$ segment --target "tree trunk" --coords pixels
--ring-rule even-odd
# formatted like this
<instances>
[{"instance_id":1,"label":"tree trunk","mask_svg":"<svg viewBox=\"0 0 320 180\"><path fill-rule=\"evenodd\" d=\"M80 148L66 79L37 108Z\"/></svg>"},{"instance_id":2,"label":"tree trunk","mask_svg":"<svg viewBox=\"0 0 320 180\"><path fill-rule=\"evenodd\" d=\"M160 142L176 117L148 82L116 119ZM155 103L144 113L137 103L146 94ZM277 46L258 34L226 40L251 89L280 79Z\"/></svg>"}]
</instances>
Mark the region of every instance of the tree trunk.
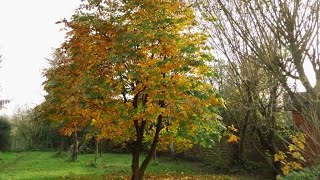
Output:
<instances>
[{"instance_id":1,"label":"tree trunk","mask_svg":"<svg viewBox=\"0 0 320 180\"><path fill-rule=\"evenodd\" d=\"M80 143L78 140L78 149L80 149L83 144L84 143L86 139L85 140L85 136L82 137L78 139L80 139Z\"/></svg>"},{"instance_id":2,"label":"tree trunk","mask_svg":"<svg viewBox=\"0 0 320 180\"><path fill-rule=\"evenodd\" d=\"M160 131L163 129L163 118L161 114L157 116L157 119L156 130L150 150L148 152L146 157L142 163L140 167L139 165L139 161L140 151L142 147L142 143L143 141L146 124L146 120L142 120L140 126L138 120L134 120L134 124L136 132L136 141L133 142L132 157L132 166L131 164L132 172L132 180L142 180L144 176L145 172L145 171L153 156L155 152L156 148L159 138ZM135 108L139 107L137 105L137 100L138 96L133 97L133 105ZM160 100L159 103L160 107L164 107L166 103L162 100ZM146 94L143 98L143 104L146 104L147 100L147 96Z\"/></svg>"},{"instance_id":3,"label":"tree trunk","mask_svg":"<svg viewBox=\"0 0 320 180\"><path fill-rule=\"evenodd\" d=\"M241 162L243 159L244 145L245 147L246 136L248 125L250 113L250 111L247 111L245 116L241 124L242 125L239 129L239 136L240 138L239 143L233 143L232 145L233 149L232 156L232 160L237 162ZM236 117L236 115L233 116Z\"/></svg>"},{"instance_id":4,"label":"tree trunk","mask_svg":"<svg viewBox=\"0 0 320 180\"><path fill-rule=\"evenodd\" d=\"M274 162L273 158L276 153L278 153L278 151L274 143L274 134L273 132L269 132L267 135L263 135L263 134L260 129L257 129L257 135L260 141L259 141L262 146L266 151L267 149L272 156L272 159L269 161L272 163L267 162L273 171L273 172L275 176L280 174L282 173L281 168L281 164L278 162ZM266 160L268 159L266 157L262 157ZM262 155L265 156L265 154ZM266 140L265 138L266 136Z\"/></svg>"},{"instance_id":5,"label":"tree trunk","mask_svg":"<svg viewBox=\"0 0 320 180\"><path fill-rule=\"evenodd\" d=\"M152 144L150 150L148 152L147 156L143 162L142 163L140 167L140 174L141 180L144 176L145 171L153 156L155 152L156 148L159 138L160 131L161 131L163 127L162 122L163 118L162 115L159 115L157 119L156 131L154 136Z\"/></svg>"},{"instance_id":6,"label":"tree trunk","mask_svg":"<svg viewBox=\"0 0 320 180\"><path fill-rule=\"evenodd\" d=\"M96 151L95 149L95 163L97 163L98 156L99 150L99 142L97 139L95 142Z\"/></svg>"},{"instance_id":7,"label":"tree trunk","mask_svg":"<svg viewBox=\"0 0 320 180\"><path fill-rule=\"evenodd\" d=\"M158 119L156 127L156 130L150 150L149 150L145 159L142 163L140 167L139 164L139 160L140 150L142 146L143 136L144 131L146 122L144 120L140 126L139 127L137 121L135 121L136 128L137 132L137 141L134 142L132 152L132 167L131 165L132 171L132 180L139 180L143 179L145 172L145 171L153 156L155 152L159 137L160 132L163 127L162 122L162 115L159 115L157 119Z\"/></svg>"},{"instance_id":8,"label":"tree trunk","mask_svg":"<svg viewBox=\"0 0 320 180\"><path fill-rule=\"evenodd\" d=\"M155 150L153 157L154 162L156 165L157 161L156 163L157 159L156 161L157 157L156 152Z\"/></svg>"},{"instance_id":9,"label":"tree trunk","mask_svg":"<svg viewBox=\"0 0 320 180\"><path fill-rule=\"evenodd\" d=\"M102 156L102 149L103 145L102 142L104 141L100 140L99 143L100 144L99 149L99 158L103 157Z\"/></svg>"},{"instance_id":10,"label":"tree trunk","mask_svg":"<svg viewBox=\"0 0 320 180\"><path fill-rule=\"evenodd\" d=\"M57 155L60 155L64 150L65 143L65 139L62 135L61 140L58 152L57 151Z\"/></svg>"},{"instance_id":11,"label":"tree trunk","mask_svg":"<svg viewBox=\"0 0 320 180\"><path fill-rule=\"evenodd\" d=\"M144 121L141 122L141 124L140 126L137 119L136 121L135 119L134 124L136 131L136 141L133 142L132 157L132 166L131 164L132 172L132 180L138 180L143 179L143 176L140 175L139 159L141 147L142 147L142 142L144 137L144 133L146 122Z\"/></svg>"},{"instance_id":12,"label":"tree trunk","mask_svg":"<svg viewBox=\"0 0 320 180\"><path fill-rule=\"evenodd\" d=\"M178 162L178 160L175 155L174 147L174 143L173 142L169 144L169 150L172 157L175 161L176 162Z\"/></svg>"},{"instance_id":13,"label":"tree trunk","mask_svg":"<svg viewBox=\"0 0 320 180\"><path fill-rule=\"evenodd\" d=\"M132 178L130 179L135 180L139 180L143 178L141 177L140 179L140 175L139 160L140 151L138 145L139 144L134 144L134 147L132 151L132 166L131 164L132 172Z\"/></svg>"},{"instance_id":14,"label":"tree trunk","mask_svg":"<svg viewBox=\"0 0 320 180\"><path fill-rule=\"evenodd\" d=\"M73 161L77 161L78 153L78 141L77 134L75 131L72 136L73 145L72 148L72 153L71 160Z\"/></svg>"}]
</instances>

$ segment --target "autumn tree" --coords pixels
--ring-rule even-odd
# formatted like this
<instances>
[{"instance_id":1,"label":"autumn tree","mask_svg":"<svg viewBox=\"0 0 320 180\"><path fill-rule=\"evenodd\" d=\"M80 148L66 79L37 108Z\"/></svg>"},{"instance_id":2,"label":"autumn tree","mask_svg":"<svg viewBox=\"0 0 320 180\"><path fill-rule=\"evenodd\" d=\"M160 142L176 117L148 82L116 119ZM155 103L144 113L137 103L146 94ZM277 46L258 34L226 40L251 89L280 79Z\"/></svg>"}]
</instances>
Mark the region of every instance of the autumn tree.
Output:
<instances>
[{"instance_id":1,"label":"autumn tree","mask_svg":"<svg viewBox=\"0 0 320 180\"><path fill-rule=\"evenodd\" d=\"M84 117L86 113L82 105L81 99L78 98L81 97L81 90L77 86L77 79L79 72L75 70L75 68L66 56L57 50L53 53L53 59L49 60L50 68L46 69L44 73L47 79L44 83L44 88L48 93L46 96L46 101L39 106L38 110L40 114L40 118L44 120L49 120L51 125L56 128L59 128L60 134L64 136L71 136L72 141L71 158L73 161L77 161L78 153L78 132L82 131L87 124L88 123ZM61 147L63 150L64 142L65 138L61 137Z\"/></svg>"},{"instance_id":2,"label":"autumn tree","mask_svg":"<svg viewBox=\"0 0 320 180\"><path fill-rule=\"evenodd\" d=\"M176 0L167 1L159 0L121 0L117 1L89 1L81 6L71 21L63 21L69 30L67 39L61 48L61 53L65 58L57 64L55 70L48 74L51 79L59 78L60 86L51 85L56 81L46 81L46 88L49 94L59 97L60 105L57 109L67 112L67 118L62 116L60 120L67 124L62 130L71 134L77 130L74 125L90 123L97 131L97 137L110 139L116 142L126 142L132 153L132 179L142 179L160 139L167 138L171 141L182 139L187 143L199 143L203 145L213 145L214 141L220 138L220 131L225 128L219 120L216 107L223 104L222 100L216 97L216 92L207 80L216 74L208 64L214 59L210 56L210 51L206 45L206 36L199 31L192 9L187 2ZM146 139L151 142L145 159L140 163L140 153Z\"/></svg>"}]
</instances>

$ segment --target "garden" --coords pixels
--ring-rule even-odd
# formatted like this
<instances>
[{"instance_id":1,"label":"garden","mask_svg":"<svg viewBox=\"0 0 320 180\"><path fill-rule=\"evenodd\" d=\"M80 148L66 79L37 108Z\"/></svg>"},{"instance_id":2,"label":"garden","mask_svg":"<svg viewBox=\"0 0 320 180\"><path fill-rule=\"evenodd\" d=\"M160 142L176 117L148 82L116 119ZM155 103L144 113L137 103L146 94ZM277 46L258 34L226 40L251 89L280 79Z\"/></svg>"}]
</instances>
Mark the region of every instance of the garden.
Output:
<instances>
[{"instance_id":1,"label":"garden","mask_svg":"<svg viewBox=\"0 0 320 180\"><path fill-rule=\"evenodd\" d=\"M320 1L250 1L234 0L226 2L219 0L88 0L83 1L70 19L62 19L56 23L63 25L66 36L64 42L54 50L52 58L48 59L49 67L43 70L45 95L43 102L31 108L19 109L11 116L0 116L0 179L205 179L320 179L320 142L320 103L319 17ZM1 108L10 101L1 100Z\"/></svg>"}]
</instances>

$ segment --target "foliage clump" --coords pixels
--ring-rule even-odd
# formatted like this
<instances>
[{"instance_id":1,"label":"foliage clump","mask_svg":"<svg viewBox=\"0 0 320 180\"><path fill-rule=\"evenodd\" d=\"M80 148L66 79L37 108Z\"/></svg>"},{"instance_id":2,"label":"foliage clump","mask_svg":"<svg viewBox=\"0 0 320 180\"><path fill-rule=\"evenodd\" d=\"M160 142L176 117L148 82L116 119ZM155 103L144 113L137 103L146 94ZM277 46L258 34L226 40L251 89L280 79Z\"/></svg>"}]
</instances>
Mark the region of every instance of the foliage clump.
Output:
<instances>
[{"instance_id":1,"label":"foliage clump","mask_svg":"<svg viewBox=\"0 0 320 180\"><path fill-rule=\"evenodd\" d=\"M291 171L285 176L277 176L277 180L300 180L304 179L309 180L316 180L320 179L320 167L318 164L317 166L309 168L305 168L300 171Z\"/></svg>"},{"instance_id":2,"label":"foliage clump","mask_svg":"<svg viewBox=\"0 0 320 180\"><path fill-rule=\"evenodd\" d=\"M0 116L0 151L4 151L9 149L10 147L10 139L11 125L8 119L9 118L3 117L5 116Z\"/></svg>"},{"instance_id":3,"label":"foliage clump","mask_svg":"<svg viewBox=\"0 0 320 180\"><path fill-rule=\"evenodd\" d=\"M304 150L306 141L305 136L303 133L299 132L296 134L291 136L292 143L288 146L289 151L286 152L280 151L276 154L274 156L274 162L280 162L282 166L281 169L283 174L286 175L292 170L300 170L302 169L302 165L301 163L306 161L304 157L302 155L302 151Z\"/></svg>"}]
</instances>

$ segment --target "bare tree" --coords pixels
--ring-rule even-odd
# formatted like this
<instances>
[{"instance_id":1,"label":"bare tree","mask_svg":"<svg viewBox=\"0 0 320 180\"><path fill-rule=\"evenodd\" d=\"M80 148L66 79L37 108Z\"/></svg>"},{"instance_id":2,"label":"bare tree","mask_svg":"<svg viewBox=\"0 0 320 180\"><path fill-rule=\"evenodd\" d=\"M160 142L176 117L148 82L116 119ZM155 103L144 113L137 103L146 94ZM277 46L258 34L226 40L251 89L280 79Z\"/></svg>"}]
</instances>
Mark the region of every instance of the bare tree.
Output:
<instances>
[{"instance_id":1,"label":"bare tree","mask_svg":"<svg viewBox=\"0 0 320 180\"><path fill-rule=\"evenodd\" d=\"M234 62L238 59L245 59L251 62L257 69L261 68L284 89L293 105L293 110L299 113L307 120L299 129L307 135L311 145L314 148L310 148L313 152L313 158L317 156L317 151L314 146L319 147L320 125L319 121L320 75L319 43L320 39L319 28L320 2L316 0L233 0L226 1L218 0L196 0L199 10L206 21L204 25L209 32L212 44L214 48L220 50L220 53L224 55L229 62ZM298 93L293 82L297 81L306 91L303 93ZM315 86L312 85L312 74L315 78ZM311 67L309 70L305 68L308 63Z\"/></svg>"}]
</instances>

